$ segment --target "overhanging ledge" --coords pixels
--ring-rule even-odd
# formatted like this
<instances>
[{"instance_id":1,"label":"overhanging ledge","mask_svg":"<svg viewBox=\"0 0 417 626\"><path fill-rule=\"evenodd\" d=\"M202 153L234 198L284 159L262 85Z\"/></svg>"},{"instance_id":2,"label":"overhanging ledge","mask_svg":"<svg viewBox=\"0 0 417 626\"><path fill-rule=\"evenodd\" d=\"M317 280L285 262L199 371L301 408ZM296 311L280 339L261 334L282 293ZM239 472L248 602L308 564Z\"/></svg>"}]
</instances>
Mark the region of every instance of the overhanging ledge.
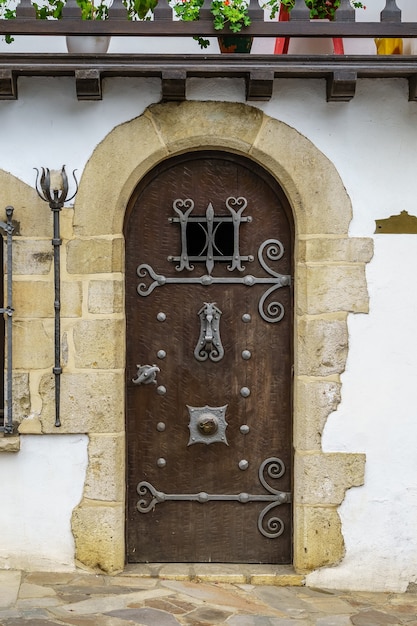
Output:
<instances>
[{"instance_id":1,"label":"overhanging ledge","mask_svg":"<svg viewBox=\"0 0 417 626\"><path fill-rule=\"evenodd\" d=\"M101 82L104 77L157 77L162 80L162 100L186 100L186 79L192 77L209 78L224 77L245 79L247 100L270 100L272 93L274 80L286 78L327 79L327 101L348 101L354 96L357 78L403 78L409 80L409 101L417 101L417 56L404 56L292 55L200 54L196 55L90 54L0 54L0 100L15 100L18 96L17 79L21 76L73 76L78 100L98 100L102 98Z\"/></svg>"}]
</instances>

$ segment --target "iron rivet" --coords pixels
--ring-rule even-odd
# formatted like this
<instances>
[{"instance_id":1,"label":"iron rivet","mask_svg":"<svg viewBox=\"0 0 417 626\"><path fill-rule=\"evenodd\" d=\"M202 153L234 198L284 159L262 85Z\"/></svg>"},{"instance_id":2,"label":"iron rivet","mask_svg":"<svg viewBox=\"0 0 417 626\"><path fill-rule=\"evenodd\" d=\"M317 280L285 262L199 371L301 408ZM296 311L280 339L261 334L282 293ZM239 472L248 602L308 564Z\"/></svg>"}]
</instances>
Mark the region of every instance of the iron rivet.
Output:
<instances>
[{"instance_id":1,"label":"iron rivet","mask_svg":"<svg viewBox=\"0 0 417 626\"><path fill-rule=\"evenodd\" d=\"M247 387L242 387L240 391L241 395L246 398L247 397L250 395L250 389Z\"/></svg>"},{"instance_id":2,"label":"iron rivet","mask_svg":"<svg viewBox=\"0 0 417 626\"><path fill-rule=\"evenodd\" d=\"M165 321L166 319L166 314L162 312L159 312L157 315L157 320L161 322Z\"/></svg>"},{"instance_id":3,"label":"iron rivet","mask_svg":"<svg viewBox=\"0 0 417 626\"><path fill-rule=\"evenodd\" d=\"M244 492L239 494L239 500L241 503L245 503L249 501L249 494L248 494Z\"/></svg>"},{"instance_id":4,"label":"iron rivet","mask_svg":"<svg viewBox=\"0 0 417 626\"><path fill-rule=\"evenodd\" d=\"M247 313L246 313L242 315L242 321L246 323L250 322L251 320L251 315Z\"/></svg>"},{"instance_id":5,"label":"iron rivet","mask_svg":"<svg viewBox=\"0 0 417 626\"><path fill-rule=\"evenodd\" d=\"M161 457L162 458L158 458L157 462L157 466L160 468L164 468L166 465L167 464L165 459Z\"/></svg>"},{"instance_id":6,"label":"iron rivet","mask_svg":"<svg viewBox=\"0 0 417 626\"><path fill-rule=\"evenodd\" d=\"M250 430L250 429L248 425L244 425L240 426L240 432L243 434L248 434Z\"/></svg>"},{"instance_id":7,"label":"iron rivet","mask_svg":"<svg viewBox=\"0 0 417 626\"><path fill-rule=\"evenodd\" d=\"M242 353L242 358L245 360L249 360L251 357L251 352L248 350L243 350Z\"/></svg>"},{"instance_id":8,"label":"iron rivet","mask_svg":"<svg viewBox=\"0 0 417 626\"><path fill-rule=\"evenodd\" d=\"M157 357L160 359L164 359L166 356L166 351L164 350L159 350L157 353Z\"/></svg>"},{"instance_id":9,"label":"iron rivet","mask_svg":"<svg viewBox=\"0 0 417 626\"><path fill-rule=\"evenodd\" d=\"M157 387L157 391L158 395L165 395L167 391L165 386L161 385Z\"/></svg>"},{"instance_id":10,"label":"iron rivet","mask_svg":"<svg viewBox=\"0 0 417 626\"><path fill-rule=\"evenodd\" d=\"M249 463L247 460L244 459L240 461L238 465L240 470L244 471L244 470L248 469Z\"/></svg>"},{"instance_id":11,"label":"iron rivet","mask_svg":"<svg viewBox=\"0 0 417 626\"><path fill-rule=\"evenodd\" d=\"M163 422L159 422L156 427L159 432L161 432L165 431L166 427L165 423Z\"/></svg>"}]
</instances>

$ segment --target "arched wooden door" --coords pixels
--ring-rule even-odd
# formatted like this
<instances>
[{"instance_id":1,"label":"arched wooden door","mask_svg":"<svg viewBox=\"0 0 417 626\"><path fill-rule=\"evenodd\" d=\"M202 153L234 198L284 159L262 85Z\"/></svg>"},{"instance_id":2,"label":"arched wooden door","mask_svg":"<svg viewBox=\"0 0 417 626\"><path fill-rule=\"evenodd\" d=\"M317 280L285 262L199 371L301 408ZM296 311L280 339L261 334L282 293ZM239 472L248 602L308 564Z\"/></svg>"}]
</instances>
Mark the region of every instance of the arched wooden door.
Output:
<instances>
[{"instance_id":1,"label":"arched wooden door","mask_svg":"<svg viewBox=\"0 0 417 626\"><path fill-rule=\"evenodd\" d=\"M252 161L223 152L197 152L164 161L143 180L131 198L126 219L127 408L127 558L129 562L207 562L290 563L292 539L291 488L292 449L291 428L292 305L291 288L292 228L285 198L277 183Z\"/></svg>"}]
</instances>

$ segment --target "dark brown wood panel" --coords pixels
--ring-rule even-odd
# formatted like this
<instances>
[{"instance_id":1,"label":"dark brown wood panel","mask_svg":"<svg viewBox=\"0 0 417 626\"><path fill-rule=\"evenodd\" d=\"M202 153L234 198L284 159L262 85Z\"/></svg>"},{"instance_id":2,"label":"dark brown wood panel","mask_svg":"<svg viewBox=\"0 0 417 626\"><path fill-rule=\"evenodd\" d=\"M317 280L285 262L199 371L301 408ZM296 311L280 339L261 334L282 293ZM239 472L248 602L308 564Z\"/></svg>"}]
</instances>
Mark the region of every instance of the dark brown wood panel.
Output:
<instances>
[{"instance_id":1,"label":"dark brown wood panel","mask_svg":"<svg viewBox=\"0 0 417 626\"><path fill-rule=\"evenodd\" d=\"M281 274L291 274L292 229L284 198L277 184L251 161L224 153L200 152L164 162L141 183L131 200L126 221L127 399L127 443L128 466L127 553L130 562L211 562L286 563L291 561L291 505L286 503L274 508L269 517L279 516L286 528L279 538L267 538L258 530L258 517L268 502L211 501L204 503L193 501L167 501L156 503L154 509L144 514L137 510L137 484L145 480L162 493L187 495L201 493L230 495L243 493L264 495L268 493L259 480L259 467L265 459L279 457L287 469L280 479L264 476L274 489L291 492L292 445L291 434L292 299L290 287L279 288L268 301L277 300L286 308L284 318L276 323L266 322L258 312L258 301L271 285L217 284L162 284L146 296L137 295L138 282L152 283L152 278L138 278L137 267L146 262L157 274L170 278L200 277L208 273L204 263L193 263L194 270L178 272L168 257L180 255L180 227L173 222L173 200L191 198L195 204L192 215L204 216L209 202L217 215L229 215L224 202L229 197L245 197L249 203L243 214L253 219L240 225L240 255L253 255L254 260L245 262L245 271L229 271L225 262L216 262L211 276L230 278L245 276L270 277L258 260L258 249L267 239L278 239L286 250L281 260L266 259L267 265ZM194 353L200 330L199 310L206 303L215 303L221 311L220 332L225 356L218 362L196 360ZM189 407L206 407L226 407L226 442L190 444ZM157 384L135 385L137 365L158 365ZM244 386L251 390L247 398L240 393ZM251 359L242 358L243 350L251 351ZM243 459L249 463L244 471L238 467ZM242 424L250 427L247 435L240 431ZM166 387L166 395L158 394L158 386ZM166 351L166 358L157 358L160 350ZM165 467L158 466L158 458L166 461ZM166 315L164 322L157 319L160 312ZM245 314L251 317L250 321L242 321Z\"/></svg>"}]
</instances>

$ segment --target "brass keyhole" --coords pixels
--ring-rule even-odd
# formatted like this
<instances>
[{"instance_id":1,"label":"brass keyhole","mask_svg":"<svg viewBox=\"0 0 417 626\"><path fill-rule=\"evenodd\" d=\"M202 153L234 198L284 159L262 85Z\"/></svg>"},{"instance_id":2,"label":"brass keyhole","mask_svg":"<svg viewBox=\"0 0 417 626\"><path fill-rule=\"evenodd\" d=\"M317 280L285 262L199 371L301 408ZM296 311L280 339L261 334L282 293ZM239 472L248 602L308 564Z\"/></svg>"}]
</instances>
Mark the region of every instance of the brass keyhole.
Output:
<instances>
[{"instance_id":1,"label":"brass keyhole","mask_svg":"<svg viewBox=\"0 0 417 626\"><path fill-rule=\"evenodd\" d=\"M206 416L202 415L198 423L198 428L202 434L208 436L212 435L216 433L218 429L218 422L216 418L212 416Z\"/></svg>"}]
</instances>

